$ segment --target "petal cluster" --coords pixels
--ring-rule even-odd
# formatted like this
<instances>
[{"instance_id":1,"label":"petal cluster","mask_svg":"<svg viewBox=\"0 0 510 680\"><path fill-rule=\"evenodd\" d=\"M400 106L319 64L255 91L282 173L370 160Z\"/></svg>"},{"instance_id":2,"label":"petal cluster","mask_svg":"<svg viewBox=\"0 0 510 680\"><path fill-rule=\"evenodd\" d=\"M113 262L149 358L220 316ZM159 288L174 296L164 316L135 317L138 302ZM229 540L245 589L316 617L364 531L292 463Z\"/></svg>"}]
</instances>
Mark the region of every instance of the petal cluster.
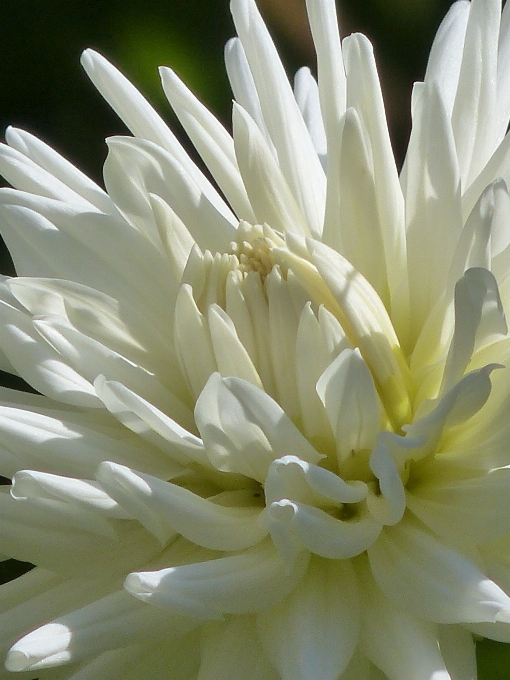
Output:
<instances>
[{"instance_id":1,"label":"petal cluster","mask_svg":"<svg viewBox=\"0 0 510 680\"><path fill-rule=\"evenodd\" d=\"M0 227L18 274L0 279L0 368L23 378L37 394L0 389L0 474L13 480L0 494L0 550L2 557L30 562L35 568L0 588L0 636L7 677L20 670L51 680L232 680L474 680L476 669L473 635L510 642L510 371L510 343L504 311L510 303L510 202L506 181L510 171L510 7L497 0L455 1L436 35L424 81L414 86L409 150L400 174L395 166L372 47L362 34L340 40L334 0L306 0L317 56L317 81L306 67L297 72L293 88L253 0L231 0L237 36L226 45L225 61L233 92L232 134L224 128L169 68L161 68L162 85L169 102L208 170L203 172L140 93L103 57L88 49L81 60L87 73L133 135L109 138L103 190L48 146L27 132L9 128L0 151L0 171L13 188L0 188Z\"/></svg>"}]
</instances>

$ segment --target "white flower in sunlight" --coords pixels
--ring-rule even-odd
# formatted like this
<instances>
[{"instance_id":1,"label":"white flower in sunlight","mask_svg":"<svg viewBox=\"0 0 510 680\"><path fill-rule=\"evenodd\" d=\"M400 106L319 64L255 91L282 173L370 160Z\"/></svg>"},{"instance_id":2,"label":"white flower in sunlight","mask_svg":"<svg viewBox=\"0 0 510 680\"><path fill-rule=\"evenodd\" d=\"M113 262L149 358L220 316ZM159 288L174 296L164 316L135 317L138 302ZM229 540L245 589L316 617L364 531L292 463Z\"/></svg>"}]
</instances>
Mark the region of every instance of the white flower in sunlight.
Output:
<instances>
[{"instance_id":1,"label":"white flower in sunlight","mask_svg":"<svg viewBox=\"0 0 510 680\"><path fill-rule=\"evenodd\" d=\"M25 379L40 395L2 389L0 411L0 474L14 479L0 494L0 550L5 557L32 562L37 568L0 588L0 638L8 671L29 671L26 678L81 680L279 680L472 680L476 675L473 634L510 642L510 343L503 310L510 302L510 201L505 183L510 167L510 4L492 0L454 2L436 37L424 83L415 85L410 148L400 178L394 163L372 49L366 37L354 35L339 43L334 0L307 0L318 61L318 84L307 68L298 71L293 92L253 0L231 0L237 35L226 47L226 64L235 98L232 137L167 67L161 70L164 92L214 180L203 175L158 115L126 79L95 52L85 51L82 62L93 82L134 134L110 139L104 174L107 194L46 145L26 132L9 129L0 152L0 171L15 189L0 188L0 224L19 277L1 280L0 333L3 367Z\"/></svg>"}]
</instances>

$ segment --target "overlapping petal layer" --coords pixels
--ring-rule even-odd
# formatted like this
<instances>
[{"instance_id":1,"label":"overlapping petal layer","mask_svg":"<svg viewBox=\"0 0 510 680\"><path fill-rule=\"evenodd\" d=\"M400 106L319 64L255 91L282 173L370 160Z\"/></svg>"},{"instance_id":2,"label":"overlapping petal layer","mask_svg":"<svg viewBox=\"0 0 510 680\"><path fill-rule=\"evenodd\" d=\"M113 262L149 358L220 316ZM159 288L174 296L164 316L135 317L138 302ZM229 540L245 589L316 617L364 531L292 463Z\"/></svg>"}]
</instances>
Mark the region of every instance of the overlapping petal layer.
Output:
<instances>
[{"instance_id":1,"label":"overlapping petal layer","mask_svg":"<svg viewBox=\"0 0 510 680\"><path fill-rule=\"evenodd\" d=\"M0 226L19 276L0 279L0 366L26 380L40 395L2 389L0 396L0 474L13 480L1 493L0 554L36 565L32 571L0 588L0 640L7 670L53 680L254 679L279 680L473 680L476 672L472 633L510 642L510 449L509 444L510 340L504 314L510 303L510 135L510 4L502 12L500 0L454 2L436 36L424 82L415 85L412 104L413 130L400 178L392 154L373 51L365 36L353 35L340 42L334 0L306 0L317 55L317 82L307 68L298 72L293 91L254 0L231 0L237 36L226 45L225 60L234 95L231 135L168 68L160 69L165 95L208 169L204 174L141 94L103 57L87 49L82 58L84 69L133 134L108 140L104 191L30 133L9 129L0 151L0 171L13 188L0 188Z\"/></svg>"}]
</instances>

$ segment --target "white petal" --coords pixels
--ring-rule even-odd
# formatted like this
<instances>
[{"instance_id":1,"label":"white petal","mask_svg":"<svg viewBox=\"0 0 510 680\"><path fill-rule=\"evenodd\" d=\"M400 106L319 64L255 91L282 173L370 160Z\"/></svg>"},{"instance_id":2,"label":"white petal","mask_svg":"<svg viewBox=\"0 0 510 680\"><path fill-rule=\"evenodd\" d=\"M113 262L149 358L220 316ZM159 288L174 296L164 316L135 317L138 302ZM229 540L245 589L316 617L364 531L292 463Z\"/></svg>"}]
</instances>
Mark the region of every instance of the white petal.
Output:
<instances>
[{"instance_id":1,"label":"white petal","mask_svg":"<svg viewBox=\"0 0 510 680\"><path fill-rule=\"evenodd\" d=\"M493 340L507 334L508 330L498 289L497 283L492 273L485 269L479 268L474 268L468 270L457 283L455 289L455 329L445 366L443 379L442 390L448 390L461 378L473 354L479 347L489 343Z\"/></svg>"},{"instance_id":2,"label":"white petal","mask_svg":"<svg viewBox=\"0 0 510 680\"><path fill-rule=\"evenodd\" d=\"M239 167L257 222L269 224L273 229L283 232L292 231L306 235L310 234L309 228L283 175L277 162L266 143L262 134L252 119L238 104L234 103L233 114L233 130L236 156Z\"/></svg>"},{"instance_id":3,"label":"white petal","mask_svg":"<svg viewBox=\"0 0 510 680\"><path fill-rule=\"evenodd\" d=\"M508 505L508 495L510 488L510 468L492 470L489 474L471 479L451 480L439 478L425 479L422 483L418 483L408 494L407 505L420 520L440 536L444 537L450 543L458 542L477 545L502 537L510 532L510 511Z\"/></svg>"},{"instance_id":4,"label":"white petal","mask_svg":"<svg viewBox=\"0 0 510 680\"><path fill-rule=\"evenodd\" d=\"M247 111L262 133L274 156L277 158L277 154L264 121L259 97L251 71L246 56L244 49L239 38L233 38L225 44L225 62L227 73L235 100L243 109Z\"/></svg>"},{"instance_id":5,"label":"white petal","mask_svg":"<svg viewBox=\"0 0 510 680\"><path fill-rule=\"evenodd\" d=\"M406 367L390 318L380 299L367 281L340 255L330 248L315 241L310 241L313 260L324 281L337 301L338 307L332 311L340 322L352 344L358 346L364 359L381 389L384 403L388 405L388 417L400 419L404 422L409 421L409 399L405 383ZM306 289L308 281L303 277L302 282ZM301 278L301 271L295 271L296 275ZM312 287L311 294L315 293Z\"/></svg>"},{"instance_id":6,"label":"white petal","mask_svg":"<svg viewBox=\"0 0 510 680\"><path fill-rule=\"evenodd\" d=\"M254 222L254 214L239 172L234 151L234 146L232 138L218 120L196 98L172 70L161 66L160 73L165 93L176 114L191 140L232 207L238 218Z\"/></svg>"},{"instance_id":7,"label":"white petal","mask_svg":"<svg viewBox=\"0 0 510 680\"><path fill-rule=\"evenodd\" d=\"M63 201L83 210L95 210L94 206L75 192L51 173L46 170L28 157L11 146L0 144L0 172L7 181L18 190L32 193L38 196L46 197Z\"/></svg>"},{"instance_id":8,"label":"white petal","mask_svg":"<svg viewBox=\"0 0 510 680\"><path fill-rule=\"evenodd\" d=\"M458 625L439 625L439 639L440 649L447 668L453 680L474 680L477 676L477 663L475 642L471 633L462 626Z\"/></svg>"},{"instance_id":9,"label":"white petal","mask_svg":"<svg viewBox=\"0 0 510 680\"><path fill-rule=\"evenodd\" d=\"M460 554L439 542L433 535L423 530L413 521L407 519L395 527L386 527L375 544L369 547L368 554L373 575L381 589L393 602L423 619L444 623L483 622L510 621L510 600L497 585L477 569L473 564Z\"/></svg>"},{"instance_id":10,"label":"white petal","mask_svg":"<svg viewBox=\"0 0 510 680\"><path fill-rule=\"evenodd\" d=\"M384 227L381 223L378 209L374 170L364 138L358 113L351 107L346 112L342 120L337 126L335 143L339 146L338 153L328 154L328 190L323 238L323 242L337 250L359 270L377 291L384 301L389 305L388 274L385 259L380 256L384 250L383 233ZM395 253L392 266L396 268Z\"/></svg>"},{"instance_id":11,"label":"white petal","mask_svg":"<svg viewBox=\"0 0 510 680\"><path fill-rule=\"evenodd\" d=\"M299 322L296 338L296 366L298 395L301 408L301 416L303 431L310 441L321 441L324 450L331 451L335 449L335 441L325 411L315 388L318 380L330 362L331 356L327 346L327 342L319 321L312 310L310 302L303 309Z\"/></svg>"},{"instance_id":12,"label":"white petal","mask_svg":"<svg viewBox=\"0 0 510 680\"><path fill-rule=\"evenodd\" d=\"M381 227L392 310L402 334L407 330L405 316L408 312L405 231L404 208L404 199L400 185L387 124L382 93L376 67L372 45L364 35L354 34L343 41L344 60L347 77L347 107L355 108L360 118L365 134L365 142L370 151L374 171L377 205Z\"/></svg>"},{"instance_id":13,"label":"white petal","mask_svg":"<svg viewBox=\"0 0 510 680\"><path fill-rule=\"evenodd\" d=\"M367 496L367 487L365 483L360 481L351 481L347 482L337 475L319 466L310 464L293 455L288 455L274 461L269 468L266 481L264 486L266 502L268 505L275 501L287 498L310 504L326 506L339 506L346 503L359 503Z\"/></svg>"},{"instance_id":14,"label":"white petal","mask_svg":"<svg viewBox=\"0 0 510 680\"><path fill-rule=\"evenodd\" d=\"M192 287L185 283L181 288L178 295L175 308L175 343L184 374L187 379L192 395L197 398L212 373L218 370L207 320L199 310L194 298Z\"/></svg>"},{"instance_id":15,"label":"white petal","mask_svg":"<svg viewBox=\"0 0 510 680\"><path fill-rule=\"evenodd\" d=\"M110 412L128 428L153 444L166 453L177 463L187 465L193 461L198 461L203 465L207 465L207 459L203 451L203 446L201 440L153 405L120 383L112 381L108 382L102 376L95 381L96 392ZM174 474L178 470L173 464Z\"/></svg>"},{"instance_id":16,"label":"white petal","mask_svg":"<svg viewBox=\"0 0 510 680\"><path fill-rule=\"evenodd\" d=\"M360 569L359 590L364 607L361 631L361 648L368 658L392 680L454 680L447 671L439 649L437 638L437 627L398 608L379 591L367 569Z\"/></svg>"},{"instance_id":17,"label":"white petal","mask_svg":"<svg viewBox=\"0 0 510 680\"><path fill-rule=\"evenodd\" d=\"M89 48L82 54L81 63L91 80L106 100L136 137L147 140L167 150L183 168L211 204L217 208L220 212L226 208L225 203L216 190L191 159L175 136L152 107L128 80L102 56Z\"/></svg>"},{"instance_id":18,"label":"white petal","mask_svg":"<svg viewBox=\"0 0 510 680\"><path fill-rule=\"evenodd\" d=\"M231 10L238 33L247 56L260 100L265 122L277 151L280 166L299 206L306 218L311 232L317 235L322 232L325 191L324 174L276 50L253 0L232 0Z\"/></svg>"},{"instance_id":19,"label":"white petal","mask_svg":"<svg viewBox=\"0 0 510 680\"><path fill-rule=\"evenodd\" d=\"M320 103L328 138L330 138L335 134L337 125L346 108L346 78L343 63L335 0L308 0L306 4L311 29L317 55L317 63Z\"/></svg>"},{"instance_id":20,"label":"white petal","mask_svg":"<svg viewBox=\"0 0 510 680\"><path fill-rule=\"evenodd\" d=\"M149 194L155 194L167 202L185 224L202 249L209 249L213 252L225 250L230 241L234 239L237 220L225 204L219 208L210 200L201 187L176 158L162 148L146 140L126 137L113 137L108 140L109 153L104 168L105 183L109 193L122 212L142 231L147 230L147 222L153 223L152 230L156 235L157 230L152 213Z\"/></svg>"},{"instance_id":21,"label":"white petal","mask_svg":"<svg viewBox=\"0 0 510 680\"><path fill-rule=\"evenodd\" d=\"M269 509L269 527L274 542L288 565L299 553L295 550L299 543L311 552L328 559L347 559L361 554L377 539L383 525L374 518L363 505L355 517L345 521L334 517L321 509L301 503L284 499L277 502L272 503Z\"/></svg>"},{"instance_id":22,"label":"white petal","mask_svg":"<svg viewBox=\"0 0 510 680\"><path fill-rule=\"evenodd\" d=\"M318 86L308 67L302 67L296 73L294 81L294 95L301 112L311 138L324 170L326 170L327 145L319 98Z\"/></svg>"},{"instance_id":23,"label":"white petal","mask_svg":"<svg viewBox=\"0 0 510 680\"><path fill-rule=\"evenodd\" d=\"M43 279L35 277L16 277L8 281L8 287L16 299L34 316L56 315L68 319L74 328L115 351L133 363L142 366L147 370L162 376L176 389L176 359L171 357L168 328L171 318L170 313L164 316L153 312L129 295L125 295L119 300L87 286L61 279ZM165 371L163 366L170 366Z\"/></svg>"},{"instance_id":24,"label":"white petal","mask_svg":"<svg viewBox=\"0 0 510 680\"><path fill-rule=\"evenodd\" d=\"M272 608L256 615L262 641L269 657L283 680L337 680L347 667L358 641L359 617L357 584L351 564L346 561L330 561L318 558L312 558L306 574L293 592L284 600Z\"/></svg>"},{"instance_id":25,"label":"white petal","mask_svg":"<svg viewBox=\"0 0 510 680\"><path fill-rule=\"evenodd\" d=\"M33 404L24 400L21 408L14 403L15 395L8 394L3 396L8 403L0 405L0 434L3 447L19 458L19 469L32 468L47 472L92 479L98 464L106 459L133 466L154 474L168 475L171 468L163 455L120 430L109 420L100 419L95 409L88 417L74 411L57 410L53 402L53 410L47 402Z\"/></svg>"},{"instance_id":26,"label":"white petal","mask_svg":"<svg viewBox=\"0 0 510 680\"><path fill-rule=\"evenodd\" d=\"M33 670L59 665L110 649L144 641L150 642L155 636L171 639L177 635L183 635L198 624L198 620L185 617L174 611L171 617L167 611L145 606L124 592L117 592L45 625L24 637L12 647L7 657L6 666L10 671Z\"/></svg>"},{"instance_id":27,"label":"white petal","mask_svg":"<svg viewBox=\"0 0 510 680\"><path fill-rule=\"evenodd\" d=\"M2 523L0 527L0 550L19 560L31 562L47 568L63 572L76 569L99 554L117 545L116 533L111 522L96 513L62 502L43 499L14 499L2 493L0 497L0 504L2 512Z\"/></svg>"},{"instance_id":28,"label":"white petal","mask_svg":"<svg viewBox=\"0 0 510 680\"><path fill-rule=\"evenodd\" d=\"M367 507L375 519L386 525L395 525L402 519L406 506L405 490L395 461L391 454L392 443L397 436L387 432L382 432L378 439L377 445L372 451L369 462L370 468L378 481L378 490L376 494L372 493L367 496Z\"/></svg>"},{"instance_id":29,"label":"white petal","mask_svg":"<svg viewBox=\"0 0 510 680\"><path fill-rule=\"evenodd\" d=\"M53 149L33 135L25 131L11 127L8 127L5 133L7 143L48 172L92 205L102 212L113 214L117 214L117 210L108 195L101 188Z\"/></svg>"},{"instance_id":30,"label":"white petal","mask_svg":"<svg viewBox=\"0 0 510 680\"><path fill-rule=\"evenodd\" d=\"M62 500L68 503L75 504L98 511L107 516L122 518L127 518L126 514L113 499L96 482L66 477L29 470L23 470L16 473L12 481L11 494L13 498L28 498L33 497Z\"/></svg>"},{"instance_id":31,"label":"white petal","mask_svg":"<svg viewBox=\"0 0 510 680\"><path fill-rule=\"evenodd\" d=\"M139 599L164 607L177 608L187 614L203 618L221 618L221 613L252 613L266 609L286 597L295 587L305 572L308 564L308 557L304 552L299 556L291 573L287 573L271 541L236 555L200 563L165 569L158 572L142 572L130 574L126 579L125 588Z\"/></svg>"},{"instance_id":32,"label":"white petal","mask_svg":"<svg viewBox=\"0 0 510 680\"><path fill-rule=\"evenodd\" d=\"M98 469L98 479L113 497L134 516L163 543L169 539L173 532L177 532L194 543L213 550L235 551L250 547L264 538L268 532L258 523L261 507L224 507L202 498L186 489L145 474L133 471L128 468L110 463L104 463Z\"/></svg>"},{"instance_id":33,"label":"white petal","mask_svg":"<svg viewBox=\"0 0 510 680\"><path fill-rule=\"evenodd\" d=\"M278 673L270 664L258 639L258 632L255 625L255 617L250 615L238 615L229 617L223 622L212 622L203 626L203 638L201 650L201 663L200 670L197 680L231 680L236 677L246 680L280 680Z\"/></svg>"},{"instance_id":34,"label":"white petal","mask_svg":"<svg viewBox=\"0 0 510 680\"><path fill-rule=\"evenodd\" d=\"M438 85L449 116L451 115L457 89L465 38L467 23L469 16L471 4L465 0L461 0L453 3L443 20L437 32L430 52L425 81L432 80Z\"/></svg>"},{"instance_id":35,"label":"white petal","mask_svg":"<svg viewBox=\"0 0 510 680\"><path fill-rule=\"evenodd\" d=\"M233 323L226 313L217 305L210 305L208 312L208 321L214 353L219 373L224 376L232 376L244 379L262 389L262 384L259 376L246 350L240 341Z\"/></svg>"},{"instance_id":36,"label":"white petal","mask_svg":"<svg viewBox=\"0 0 510 680\"><path fill-rule=\"evenodd\" d=\"M460 177L451 124L435 83L430 81L420 93L419 103L413 116L413 126L406 161L405 185L409 280L412 303L411 311L412 338L416 338L426 318L447 285L450 264L463 226L460 199Z\"/></svg>"},{"instance_id":37,"label":"white petal","mask_svg":"<svg viewBox=\"0 0 510 680\"><path fill-rule=\"evenodd\" d=\"M452 113L452 123L463 184L466 188L485 165L495 149L494 122L496 108L497 62L499 32L501 13L501 0L480 1L475 0L471 5L466 32L465 44L460 71L457 91Z\"/></svg>"},{"instance_id":38,"label":"white petal","mask_svg":"<svg viewBox=\"0 0 510 680\"><path fill-rule=\"evenodd\" d=\"M21 376L38 391L62 402L74 405L101 408L101 404L95 395L91 384L65 362L59 354L48 343L44 341L34 328L29 316L5 304L0 301L0 313L2 320L0 327L0 341L7 358Z\"/></svg>"},{"instance_id":39,"label":"white petal","mask_svg":"<svg viewBox=\"0 0 510 680\"><path fill-rule=\"evenodd\" d=\"M354 350L346 349L332 362L319 379L316 386L317 392L326 410L331 427L336 437L338 458L341 463L349 456L360 450L373 448L381 422L381 409L379 400L371 374L358 349Z\"/></svg>"},{"instance_id":40,"label":"white petal","mask_svg":"<svg viewBox=\"0 0 510 680\"><path fill-rule=\"evenodd\" d=\"M237 378L222 378L215 373L208 381L197 402L195 413L195 419L205 445L206 451L211 461L218 470L243 474L264 483L268 468L272 461L290 452L308 462L316 463L322 458L300 433L277 403L264 392L245 381Z\"/></svg>"}]
</instances>

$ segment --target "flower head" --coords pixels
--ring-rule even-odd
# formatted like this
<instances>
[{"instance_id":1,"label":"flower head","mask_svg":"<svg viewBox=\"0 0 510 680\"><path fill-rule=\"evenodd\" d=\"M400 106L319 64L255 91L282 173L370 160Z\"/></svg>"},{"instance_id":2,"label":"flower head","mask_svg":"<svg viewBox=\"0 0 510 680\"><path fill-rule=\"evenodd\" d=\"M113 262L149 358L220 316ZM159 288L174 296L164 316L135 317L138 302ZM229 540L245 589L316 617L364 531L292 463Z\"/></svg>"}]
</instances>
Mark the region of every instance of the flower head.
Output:
<instances>
[{"instance_id":1,"label":"flower head","mask_svg":"<svg viewBox=\"0 0 510 680\"><path fill-rule=\"evenodd\" d=\"M291 87L253 0L231 0L238 36L226 46L226 64L235 98L231 136L169 68L160 69L165 94L211 175L204 175L149 104L115 68L91 50L82 55L86 72L134 135L110 138L104 172L106 193L33 135L10 128L0 152L0 171L15 189L0 189L0 225L19 277L1 279L0 340L4 367L25 379L40 396L2 389L0 473L13 480L1 495L0 552L37 567L0 589L2 639L8 670L70 680L261 678L265 680L469 680L475 676L473 634L510 642L510 423L510 344L503 310L510 302L510 202L505 181L509 168L510 69L510 7L493 0L454 3L437 34L424 83L415 85L410 146L400 178L394 163L372 48L363 35L339 39L334 0L306 0L317 53L318 82L303 68Z\"/></svg>"}]
</instances>

